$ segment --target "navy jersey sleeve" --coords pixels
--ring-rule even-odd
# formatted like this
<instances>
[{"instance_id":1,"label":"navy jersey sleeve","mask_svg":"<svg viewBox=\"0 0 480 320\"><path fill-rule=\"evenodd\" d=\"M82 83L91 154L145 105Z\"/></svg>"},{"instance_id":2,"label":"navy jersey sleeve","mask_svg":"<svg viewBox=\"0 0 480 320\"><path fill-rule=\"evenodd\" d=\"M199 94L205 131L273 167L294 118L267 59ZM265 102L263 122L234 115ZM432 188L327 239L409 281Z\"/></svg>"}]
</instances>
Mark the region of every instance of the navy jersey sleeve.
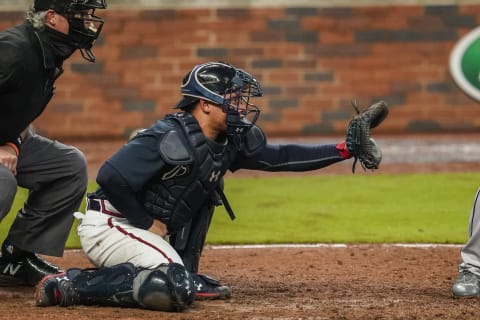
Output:
<instances>
[{"instance_id":1,"label":"navy jersey sleeve","mask_svg":"<svg viewBox=\"0 0 480 320\"><path fill-rule=\"evenodd\" d=\"M125 145L115 154L100 168L97 178L97 183L101 186L102 190L114 207L118 210L134 225L147 230L153 224L153 219L143 206L142 200L138 197L139 191L143 190L148 181L158 173L165 165L158 148L159 142L158 137L154 136L144 136L133 139Z\"/></svg>"},{"instance_id":2,"label":"navy jersey sleeve","mask_svg":"<svg viewBox=\"0 0 480 320\"><path fill-rule=\"evenodd\" d=\"M132 189L135 192L142 190L149 180L164 168L165 163L159 151L159 138L152 135L135 138L121 148L118 152L111 157L107 162L111 166L120 174Z\"/></svg>"},{"instance_id":3,"label":"navy jersey sleeve","mask_svg":"<svg viewBox=\"0 0 480 320\"><path fill-rule=\"evenodd\" d=\"M276 172L281 171L307 171L319 169L340 161L344 160L337 149L335 144L315 145L289 144L282 145L280 144L268 144L258 153L251 157L239 156L230 168L233 171L240 169L247 169Z\"/></svg>"},{"instance_id":4,"label":"navy jersey sleeve","mask_svg":"<svg viewBox=\"0 0 480 320\"><path fill-rule=\"evenodd\" d=\"M100 169L97 178L97 182L101 188L102 192L117 210L122 213L122 215L128 219L131 224L138 227L146 230L150 228L153 223L153 219L143 206L140 200L138 200L137 195L130 187L121 175L112 167L106 162Z\"/></svg>"}]
</instances>

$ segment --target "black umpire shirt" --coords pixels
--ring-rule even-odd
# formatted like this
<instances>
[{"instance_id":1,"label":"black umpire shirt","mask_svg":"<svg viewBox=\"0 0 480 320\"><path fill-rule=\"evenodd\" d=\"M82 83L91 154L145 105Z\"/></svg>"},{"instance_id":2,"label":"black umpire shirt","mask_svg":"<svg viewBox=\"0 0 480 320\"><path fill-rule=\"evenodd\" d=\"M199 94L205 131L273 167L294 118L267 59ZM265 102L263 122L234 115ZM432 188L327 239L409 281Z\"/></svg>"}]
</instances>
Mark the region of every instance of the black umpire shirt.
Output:
<instances>
[{"instance_id":1,"label":"black umpire shirt","mask_svg":"<svg viewBox=\"0 0 480 320\"><path fill-rule=\"evenodd\" d=\"M54 81L62 72L61 66L55 66L53 54L40 38L39 34L28 21L6 30L0 33L0 146L8 142L12 142L18 145L19 134L32 123L43 111L53 95L54 91Z\"/></svg>"}]
</instances>

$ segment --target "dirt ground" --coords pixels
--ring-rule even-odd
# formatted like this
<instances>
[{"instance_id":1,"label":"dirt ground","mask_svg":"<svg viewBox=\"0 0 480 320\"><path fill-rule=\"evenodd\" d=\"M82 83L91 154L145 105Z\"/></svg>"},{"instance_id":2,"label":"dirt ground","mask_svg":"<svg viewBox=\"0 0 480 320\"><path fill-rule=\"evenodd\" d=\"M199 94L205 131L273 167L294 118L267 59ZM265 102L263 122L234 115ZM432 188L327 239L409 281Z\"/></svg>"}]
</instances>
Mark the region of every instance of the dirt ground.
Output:
<instances>
[{"instance_id":1,"label":"dirt ground","mask_svg":"<svg viewBox=\"0 0 480 320\"><path fill-rule=\"evenodd\" d=\"M224 248L206 247L202 261L201 270L220 279L223 283L232 287L232 298L225 301L197 301L190 310L180 313L168 313L138 309L84 306L39 308L34 305L33 288L0 288L0 319L166 319L249 319L253 320L336 319L477 319L480 312L480 301L476 299L453 299L449 291L456 276L456 269L459 259L459 246L425 247L408 247L381 245L354 245L333 247L255 248ZM90 267L89 263L80 251L67 251L63 259L50 259L65 269L71 266Z\"/></svg>"},{"instance_id":2,"label":"dirt ground","mask_svg":"<svg viewBox=\"0 0 480 320\"><path fill-rule=\"evenodd\" d=\"M168 313L138 309L84 306L39 308L34 305L33 288L5 287L0 288L0 319L89 319L200 319L204 320L217 319L285 320L302 319L307 320L334 319L480 319L480 299L452 299L450 290L455 279L461 245L415 247L396 245L349 245L301 247L231 248L209 246L205 248L200 267L201 271L217 278L232 288L232 298L226 301L197 301L190 310L180 313ZM471 172L480 170L480 163L469 158L468 154L475 153L480 147L473 143L477 137L428 137L420 139L416 137L408 141L393 137L380 140L385 146L385 161L378 173L447 172ZM93 179L100 164L124 142L82 143L75 144L86 154L90 167L89 175ZM63 258L48 259L62 268L91 266L81 251L66 251ZM322 170L320 174L350 174L351 161ZM447 161L441 160L441 153L459 155ZM396 161L399 153L403 156L402 161ZM429 161L430 156L437 161ZM258 173L239 173L253 175Z\"/></svg>"}]
</instances>

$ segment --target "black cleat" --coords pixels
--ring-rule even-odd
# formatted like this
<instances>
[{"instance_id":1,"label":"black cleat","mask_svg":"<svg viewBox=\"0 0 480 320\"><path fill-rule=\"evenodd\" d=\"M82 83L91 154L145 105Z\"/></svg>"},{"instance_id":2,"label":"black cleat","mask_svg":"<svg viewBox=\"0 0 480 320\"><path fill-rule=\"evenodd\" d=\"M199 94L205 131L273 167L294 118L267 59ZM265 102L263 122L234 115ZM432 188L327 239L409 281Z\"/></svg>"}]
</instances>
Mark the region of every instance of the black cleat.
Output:
<instances>
[{"instance_id":1,"label":"black cleat","mask_svg":"<svg viewBox=\"0 0 480 320\"><path fill-rule=\"evenodd\" d=\"M223 285L217 280L206 275L200 274L192 274L194 282L195 294L195 300L211 300L220 299L222 300L229 299L231 295L231 291L229 287Z\"/></svg>"},{"instance_id":2,"label":"black cleat","mask_svg":"<svg viewBox=\"0 0 480 320\"><path fill-rule=\"evenodd\" d=\"M56 266L47 262L36 254L19 250L15 248L10 244L4 243L2 247L2 255L0 258L0 284L5 285L18 285L35 286L41 279L47 275L60 273L62 270Z\"/></svg>"},{"instance_id":3,"label":"black cleat","mask_svg":"<svg viewBox=\"0 0 480 320\"><path fill-rule=\"evenodd\" d=\"M36 287L35 296L36 305L42 307L58 305L64 307L74 305L76 301L76 296L73 284L69 277L67 271L59 274L54 274L48 275L42 278Z\"/></svg>"}]
</instances>

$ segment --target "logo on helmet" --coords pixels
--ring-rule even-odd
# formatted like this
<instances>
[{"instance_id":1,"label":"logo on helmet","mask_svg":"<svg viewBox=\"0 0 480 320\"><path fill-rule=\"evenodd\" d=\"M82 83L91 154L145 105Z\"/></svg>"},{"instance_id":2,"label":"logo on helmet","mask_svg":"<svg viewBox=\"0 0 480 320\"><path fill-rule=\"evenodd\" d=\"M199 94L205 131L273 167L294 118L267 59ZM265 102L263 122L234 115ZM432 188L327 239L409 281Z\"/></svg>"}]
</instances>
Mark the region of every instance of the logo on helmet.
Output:
<instances>
[{"instance_id":1,"label":"logo on helmet","mask_svg":"<svg viewBox=\"0 0 480 320\"><path fill-rule=\"evenodd\" d=\"M457 42L451 53L449 64L450 72L455 82L465 93L476 101L480 102L480 27L477 27L468 33Z\"/></svg>"}]
</instances>

